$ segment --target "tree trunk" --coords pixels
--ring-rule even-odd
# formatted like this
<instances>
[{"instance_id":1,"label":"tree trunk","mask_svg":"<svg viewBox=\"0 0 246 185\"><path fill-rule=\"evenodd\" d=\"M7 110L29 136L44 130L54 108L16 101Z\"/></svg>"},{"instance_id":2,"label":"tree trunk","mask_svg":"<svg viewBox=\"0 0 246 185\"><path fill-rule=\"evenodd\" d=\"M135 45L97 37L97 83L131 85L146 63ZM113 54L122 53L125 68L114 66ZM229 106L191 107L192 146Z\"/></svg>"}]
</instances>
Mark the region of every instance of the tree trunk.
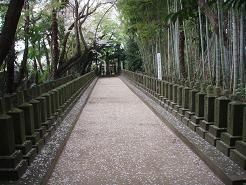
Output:
<instances>
[{"instance_id":1,"label":"tree trunk","mask_svg":"<svg viewBox=\"0 0 246 185\"><path fill-rule=\"evenodd\" d=\"M14 91L14 81L15 75L14 77L15 72L14 69L15 65L14 65L16 57L15 54L15 45L13 44L9 52L9 53L6 58L7 68L7 75L6 84L7 90L6 88L7 93L13 93Z\"/></svg>"},{"instance_id":2,"label":"tree trunk","mask_svg":"<svg viewBox=\"0 0 246 185\"><path fill-rule=\"evenodd\" d=\"M240 80L242 85L245 84L245 54L244 50L245 46L244 37L245 37L244 28L244 23L245 25L244 21L245 11L243 5L240 12L241 13L240 18Z\"/></svg>"},{"instance_id":3,"label":"tree trunk","mask_svg":"<svg viewBox=\"0 0 246 185\"><path fill-rule=\"evenodd\" d=\"M179 35L180 38L179 43L179 55L180 69L180 73L181 73L183 78L186 79L187 79L187 76L185 64L185 38L184 31L181 31Z\"/></svg>"},{"instance_id":4,"label":"tree trunk","mask_svg":"<svg viewBox=\"0 0 246 185\"><path fill-rule=\"evenodd\" d=\"M52 14L52 44L51 42L52 46L52 52L53 50L52 57L52 63L53 73L53 77L55 80L58 76L57 75L57 71L59 56L59 47L58 38L59 40L58 35L59 33L58 28L57 11L58 10L53 9Z\"/></svg>"},{"instance_id":5,"label":"tree trunk","mask_svg":"<svg viewBox=\"0 0 246 185\"><path fill-rule=\"evenodd\" d=\"M50 69L50 59L48 50L45 43L45 40L43 39L42 47L43 47L45 54L47 66L47 69L49 73L51 72Z\"/></svg>"},{"instance_id":6,"label":"tree trunk","mask_svg":"<svg viewBox=\"0 0 246 185\"><path fill-rule=\"evenodd\" d=\"M25 74L27 71L27 65L26 67L27 63L29 50L29 28L30 24L29 7L29 1L27 0L25 0L24 8L26 11L25 23L24 30L25 38L24 36L25 47L23 55L23 57L20 68L19 73L18 84L16 85L20 85L21 81L24 79L25 75Z\"/></svg>"},{"instance_id":7,"label":"tree trunk","mask_svg":"<svg viewBox=\"0 0 246 185\"><path fill-rule=\"evenodd\" d=\"M233 94L235 94L237 89L238 81L238 66L239 68L238 61L238 49L237 44L238 42L237 35L238 32L237 27L238 29L237 24L235 12L237 10L232 10L232 23L233 31L232 29L233 39L233 70L234 68L233 77Z\"/></svg>"},{"instance_id":8,"label":"tree trunk","mask_svg":"<svg viewBox=\"0 0 246 185\"><path fill-rule=\"evenodd\" d=\"M35 71L34 76L35 84L37 85L39 82L38 78L39 80L38 73L37 62L35 58L34 59L33 67L34 69L34 73Z\"/></svg>"},{"instance_id":9,"label":"tree trunk","mask_svg":"<svg viewBox=\"0 0 246 185\"><path fill-rule=\"evenodd\" d=\"M23 7L24 1L25 0L11 0L9 4L8 9L6 14L5 19L1 33L0 38L0 66L2 65L4 60L8 54L10 50L15 39L15 35L17 27L21 13Z\"/></svg>"},{"instance_id":10,"label":"tree trunk","mask_svg":"<svg viewBox=\"0 0 246 185\"><path fill-rule=\"evenodd\" d=\"M198 8L199 16L199 20L200 36L200 40L201 54L202 70L202 75L204 81L205 79L205 68L204 53L204 45L203 32L202 21L202 17L200 7Z\"/></svg>"},{"instance_id":11,"label":"tree trunk","mask_svg":"<svg viewBox=\"0 0 246 185\"><path fill-rule=\"evenodd\" d=\"M209 3L205 1L207 0L197 0L198 5L201 10L206 16L208 19L213 29L217 35L219 35L219 31L218 18L215 12L211 9L210 8L208 4ZM228 39L225 33L224 32L223 37L225 46L227 47L227 41Z\"/></svg>"},{"instance_id":12,"label":"tree trunk","mask_svg":"<svg viewBox=\"0 0 246 185\"><path fill-rule=\"evenodd\" d=\"M75 0L75 17L74 15L75 19L75 29L76 45L76 50L78 51L76 51L79 55L81 52L80 40L79 31L79 12L78 14L79 5L77 0Z\"/></svg>"}]
</instances>

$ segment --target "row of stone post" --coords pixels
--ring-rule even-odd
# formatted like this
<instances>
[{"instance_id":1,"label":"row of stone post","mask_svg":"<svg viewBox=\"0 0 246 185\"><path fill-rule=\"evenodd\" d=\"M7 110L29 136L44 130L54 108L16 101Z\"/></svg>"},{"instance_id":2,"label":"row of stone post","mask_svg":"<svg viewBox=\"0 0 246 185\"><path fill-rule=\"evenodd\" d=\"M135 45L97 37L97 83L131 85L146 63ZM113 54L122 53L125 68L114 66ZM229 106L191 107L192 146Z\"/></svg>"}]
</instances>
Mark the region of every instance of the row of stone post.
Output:
<instances>
[{"instance_id":1,"label":"row of stone post","mask_svg":"<svg viewBox=\"0 0 246 185\"><path fill-rule=\"evenodd\" d=\"M174 83L166 81L159 81L158 79L143 75L141 75L143 79L142 86L144 90L152 95L156 100L158 97L158 102L165 108L172 113L181 121L215 147L226 155L230 157L242 167L246 170L246 103L240 102L236 96L229 97L228 91L222 92L220 88L198 83L186 83L182 82L178 83ZM139 79L140 75L135 73L135 79Z\"/></svg>"},{"instance_id":2,"label":"row of stone post","mask_svg":"<svg viewBox=\"0 0 246 185\"><path fill-rule=\"evenodd\" d=\"M42 148L54 131L60 122L57 118L65 115L65 111L84 86L88 83L95 77L94 72L90 73L74 79L71 76L60 79L56 82L39 85L23 91L18 92L14 94L3 96L5 97L0 98L0 180L17 180L25 171L34 159L36 155L40 152Z\"/></svg>"}]
</instances>

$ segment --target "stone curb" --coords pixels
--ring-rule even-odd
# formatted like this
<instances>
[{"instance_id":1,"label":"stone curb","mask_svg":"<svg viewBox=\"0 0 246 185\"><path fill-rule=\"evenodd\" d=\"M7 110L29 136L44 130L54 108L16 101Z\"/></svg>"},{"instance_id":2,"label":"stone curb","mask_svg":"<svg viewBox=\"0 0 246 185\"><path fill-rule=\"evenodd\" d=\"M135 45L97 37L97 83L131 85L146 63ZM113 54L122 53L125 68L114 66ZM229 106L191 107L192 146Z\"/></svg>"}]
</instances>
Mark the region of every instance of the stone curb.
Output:
<instances>
[{"instance_id":1,"label":"stone curb","mask_svg":"<svg viewBox=\"0 0 246 185\"><path fill-rule=\"evenodd\" d=\"M52 136L49 140L45 145L40 153L36 157L23 176L17 181L0 182L0 185L45 185L47 182L64 147L82 111L87 102L88 99L93 90L98 78L95 78L91 83L89 82L84 89L81 89L78 95L65 111L64 115L60 115L63 119L57 128Z\"/></svg>"},{"instance_id":2,"label":"stone curb","mask_svg":"<svg viewBox=\"0 0 246 185\"><path fill-rule=\"evenodd\" d=\"M246 185L246 171L241 168L234 162L229 158L215 148L215 147L208 143L196 133L190 129L180 121L173 115L167 111L155 101L153 97L152 97L140 87L137 86L127 79L121 76L120 78L129 88L133 92L162 120L179 138L181 138L184 143L205 162L212 171L227 185Z\"/></svg>"}]
</instances>

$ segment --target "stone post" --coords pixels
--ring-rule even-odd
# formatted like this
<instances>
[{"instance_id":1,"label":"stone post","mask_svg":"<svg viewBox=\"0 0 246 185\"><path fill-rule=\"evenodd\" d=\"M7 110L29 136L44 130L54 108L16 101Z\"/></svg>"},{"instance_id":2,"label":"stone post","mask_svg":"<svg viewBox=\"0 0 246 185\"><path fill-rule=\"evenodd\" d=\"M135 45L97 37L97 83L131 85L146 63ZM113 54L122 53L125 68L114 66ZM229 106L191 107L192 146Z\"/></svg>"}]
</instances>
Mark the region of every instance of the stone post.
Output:
<instances>
[{"instance_id":1,"label":"stone post","mask_svg":"<svg viewBox=\"0 0 246 185\"><path fill-rule=\"evenodd\" d=\"M206 88L205 84L202 84L201 86L201 90L200 92L196 94L195 101L196 101L195 104L195 115L192 116L190 122L189 120L188 126L194 131L196 131L196 129L199 125L201 120L205 119L204 118L204 98L206 94L205 89Z\"/></svg>"},{"instance_id":2,"label":"stone post","mask_svg":"<svg viewBox=\"0 0 246 185\"><path fill-rule=\"evenodd\" d=\"M8 115L6 115L6 108L4 108L4 99L2 98L0 98L0 136L0 156L8 156L12 154L15 150L15 144L14 129L13 122L12 118Z\"/></svg>"},{"instance_id":3,"label":"stone post","mask_svg":"<svg viewBox=\"0 0 246 185\"><path fill-rule=\"evenodd\" d=\"M200 126L201 127L197 128L197 133L203 138L205 138L205 133L207 133L209 128L209 126L214 124L214 115L215 105L215 101L216 95L215 97L214 89L212 85L209 85L207 88L207 95L205 96L204 103L204 121L203 119L200 123Z\"/></svg>"},{"instance_id":4,"label":"stone post","mask_svg":"<svg viewBox=\"0 0 246 185\"><path fill-rule=\"evenodd\" d=\"M163 104L164 92L164 82L162 79L160 82L160 96L161 104L160 102L161 106Z\"/></svg>"},{"instance_id":5,"label":"stone post","mask_svg":"<svg viewBox=\"0 0 246 185\"><path fill-rule=\"evenodd\" d=\"M169 86L169 82L168 81L164 81L163 88L164 93L164 97L162 98L163 102L162 106L165 108L169 107L168 106L167 104L168 100L168 93L169 89L168 91Z\"/></svg>"},{"instance_id":6,"label":"stone post","mask_svg":"<svg viewBox=\"0 0 246 185\"><path fill-rule=\"evenodd\" d=\"M28 140L26 140L25 128L25 124L24 113L21 109L17 108L19 104L22 104L23 102L23 96L22 98L19 91L17 96L17 94L14 94L10 96L6 96L5 99L6 104L9 104L10 106L10 110L8 110L8 115L10 115L12 117L14 129L15 141L15 145L17 150L21 150L23 155L24 155L23 158L27 160L29 165L32 161L33 161L37 153L37 150L34 148L32 148L32 142Z\"/></svg>"},{"instance_id":7,"label":"stone post","mask_svg":"<svg viewBox=\"0 0 246 185\"><path fill-rule=\"evenodd\" d=\"M143 75L143 87L145 91L147 86L146 79L146 75Z\"/></svg>"},{"instance_id":8,"label":"stone post","mask_svg":"<svg viewBox=\"0 0 246 185\"><path fill-rule=\"evenodd\" d=\"M190 89L189 85L187 81L184 88L183 87L182 98L182 105L179 109L179 111L177 115L178 118L181 122L185 114L186 111L187 113L189 106L189 94L191 90L191 87Z\"/></svg>"},{"instance_id":9,"label":"stone post","mask_svg":"<svg viewBox=\"0 0 246 185\"><path fill-rule=\"evenodd\" d=\"M227 132L225 132L221 133L221 140L217 140L216 143L216 148L220 150L223 153L228 156L230 156L230 150L235 148L235 143L237 140L241 140L242 138L243 130L242 132L243 126L242 122L243 118L243 112L245 105L246 104L239 101L237 96L233 96L232 99L232 103L231 101L228 105L228 115L227 124Z\"/></svg>"},{"instance_id":10,"label":"stone post","mask_svg":"<svg viewBox=\"0 0 246 185\"><path fill-rule=\"evenodd\" d=\"M196 103L195 99L196 95L199 91L200 84L198 83L199 82L195 83L194 87L192 82L191 86L192 88L189 92L189 111L186 111L185 114L185 118L184 116L183 121L188 127L188 124L192 116L195 115L195 101Z\"/></svg>"},{"instance_id":11,"label":"stone post","mask_svg":"<svg viewBox=\"0 0 246 185\"><path fill-rule=\"evenodd\" d=\"M40 151L44 144L44 142L41 138L40 140L40 134L39 132L35 132L34 118L34 114L33 105L29 103L31 101L31 97L32 98L29 90L24 90L24 103L17 108L21 108L19 109L23 110L25 119L25 127L26 139L32 141L32 143L33 147L37 149L38 153Z\"/></svg>"},{"instance_id":12,"label":"stone post","mask_svg":"<svg viewBox=\"0 0 246 185\"><path fill-rule=\"evenodd\" d=\"M231 159L241 166L245 171L246 169L246 107L244 107L243 120L243 134L242 141L236 141L235 148L237 149L233 149L230 151L230 155Z\"/></svg>"},{"instance_id":13,"label":"stone post","mask_svg":"<svg viewBox=\"0 0 246 185\"><path fill-rule=\"evenodd\" d=\"M228 97L229 93L226 89L223 96L220 96L220 93L217 93L218 98L215 99L214 116L214 125L209 125L208 132L209 133L205 133L205 139L211 144L215 146L216 146L216 141L220 139L221 135L221 133L226 131L227 127L227 121L228 105L230 101L230 100Z\"/></svg>"},{"instance_id":14,"label":"stone post","mask_svg":"<svg viewBox=\"0 0 246 185\"><path fill-rule=\"evenodd\" d=\"M175 105L174 106L173 114L176 116L177 116L179 110L182 106L182 99L183 89L183 85L181 84L182 85L178 85L177 88L177 104Z\"/></svg>"},{"instance_id":15,"label":"stone post","mask_svg":"<svg viewBox=\"0 0 246 185\"><path fill-rule=\"evenodd\" d=\"M171 103L173 100L173 84L174 83L170 82L166 85L168 85L168 93L167 91L168 95L168 98L166 102L168 106L167 105L167 109L170 113L172 110Z\"/></svg>"},{"instance_id":16,"label":"stone post","mask_svg":"<svg viewBox=\"0 0 246 185\"><path fill-rule=\"evenodd\" d=\"M24 173L27 168L27 164L26 160L23 160L23 156L21 151L19 150L15 150L15 138L14 127L12 118L8 115L6 113L4 99L0 97L0 179L1 181L6 180L18 180Z\"/></svg>"},{"instance_id":17,"label":"stone post","mask_svg":"<svg viewBox=\"0 0 246 185\"><path fill-rule=\"evenodd\" d=\"M37 94L36 87L32 87L32 90L31 88L30 92L32 99L28 102L33 105L33 110L34 116L33 114L34 122L34 126L35 132L39 132L41 138L43 138L43 137L45 133L46 128L42 126L41 115L41 111L42 103L37 99L35 98L37 98Z\"/></svg>"}]
</instances>

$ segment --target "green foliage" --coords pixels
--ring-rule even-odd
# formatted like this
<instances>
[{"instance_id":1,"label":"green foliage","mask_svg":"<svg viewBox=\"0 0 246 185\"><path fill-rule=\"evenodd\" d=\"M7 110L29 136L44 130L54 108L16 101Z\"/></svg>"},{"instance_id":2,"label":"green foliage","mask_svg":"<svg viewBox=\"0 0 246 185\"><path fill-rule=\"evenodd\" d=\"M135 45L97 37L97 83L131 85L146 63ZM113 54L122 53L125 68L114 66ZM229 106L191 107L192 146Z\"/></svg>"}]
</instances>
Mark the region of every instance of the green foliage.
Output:
<instances>
[{"instance_id":1,"label":"green foliage","mask_svg":"<svg viewBox=\"0 0 246 185\"><path fill-rule=\"evenodd\" d=\"M246 2L245 0L228 0L224 2L224 7L226 7L226 9L234 8L239 9L242 7L244 7L244 11L245 10Z\"/></svg>"},{"instance_id":2,"label":"green foliage","mask_svg":"<svg viewBox=\"0 0 246 185\"><path fill-rule=\"evenodd\" d=\"M242 101L246 101L246 88L245 84L239 84L239 86L236 91L236 95L237 94L241 97Z\"/></svg>"},{"instance_id":3,"label":"green foliage","mask_svg":"<svg viewBox=\"0 0 246 185\"><path fill-rule=\"evenodd\" d=\"M181 9L177 11L172 12L166 17L166 21L169 23L171 22L175 22L178 18L180 21L184 21L197 16L197 6L198 8L197 1L195 0L186 0L188 1L183 1L182 4L182 9Z\"/></svg>"},{"instance_id":4,"label":"green foliage","mask_svg":"<svg viewBox=\"0 0 246 185\"><path fill-rule=\"evenodd\" d=\"M7 6L5 5L1 5L0 3L0 30L2 28L5 15L5 14L7 10Z\"/></svg>"},{"instance_id":5,"label":"green foliage","mask_svg":"<svg viewBox=\"0 0 246 185\"><path fill-rule=\"evenodd\" d=\"M132 71L143 71L143 64L140 54L139 49L137 44L134 40L133 38L129 38L127 41L126 46L126 51L125 51L127 63L128 69Z\"/></svg>"}]
</instances>

